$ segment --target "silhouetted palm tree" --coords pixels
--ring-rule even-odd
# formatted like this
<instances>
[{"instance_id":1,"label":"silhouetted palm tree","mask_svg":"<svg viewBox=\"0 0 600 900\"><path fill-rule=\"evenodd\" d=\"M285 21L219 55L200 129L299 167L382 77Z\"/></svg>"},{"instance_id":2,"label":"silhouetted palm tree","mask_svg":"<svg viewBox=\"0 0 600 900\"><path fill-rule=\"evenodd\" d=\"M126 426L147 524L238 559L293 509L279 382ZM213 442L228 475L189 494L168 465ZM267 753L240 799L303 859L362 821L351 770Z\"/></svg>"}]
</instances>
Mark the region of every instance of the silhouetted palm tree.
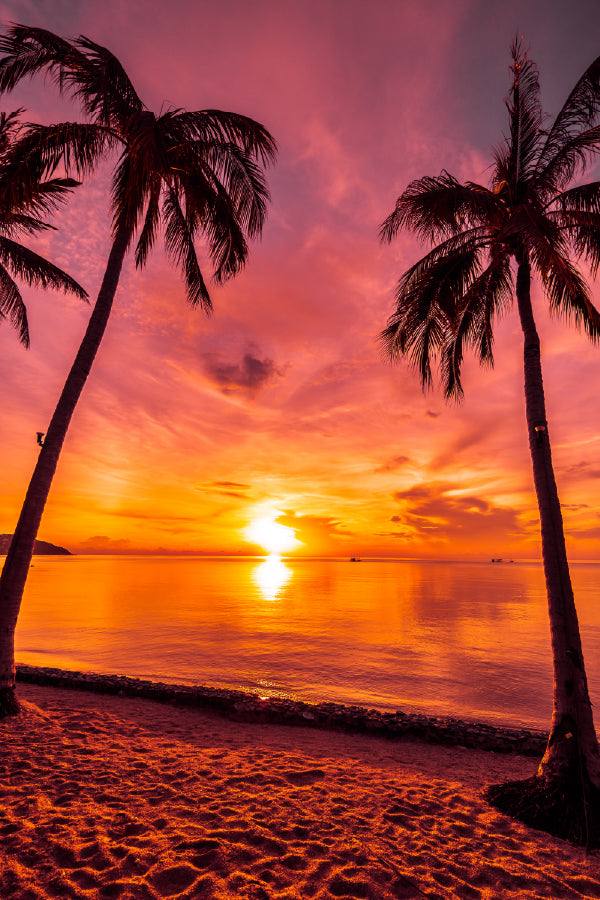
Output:
<instances>
[{"instance_id":1,"label":"silhouetted palm tree","mask_svg":"<svg viewBox=\"0 0 600 900\"><path fill-rule=\"evenodd\" d=\"M214 269L212 278L220 284L243 268L248 252L247 237L259 237L265 217L268 192L262 167L274 159L277 146L265 127L242 115L215 110L189 112L172 108L156 116L142 102L118 60L107 50L83 36L71 42L48 31L14 25L0 41L0 90L9 91L23 78L44 71L62 91L79 100L88 119L82 123L67 122L51 126L31 126L20 141L14 166L52 171L60 163L80 177L88 173L109 150L119 152L112 183L113 240L102 284L84 337L50 423L0 579L0 715L18 710L15 694L13 636L37 532L68 426L107 325L125 254L137 235L134 258L138 267L144 264L162 225L167 253L183 272L189 304L211 310L211 300L194 248L195 237L203 236Z\"/></svg>"},{"instance_id":2,"label":"silhouetted palm tree","mask_svg":"<svg viewBox=\"0 0 600 900\"><path fill-rule=\"evenodd\" d=\"M540 344L529 297L532 273L540 279L552 312L583 326L592 340L600 338L600 315L591 300L587 283L572 261L583 257L595 276L600 260L600 181L568 187L600 149L600 57L583 74L551 126L544 126L537 69L517 42L511 47L513 80L508 102L510 132L495 152L490 188L471 182L463 184L446 172L414 181L405 190L381 230L382 239L389 241L404 227L434 244L434 248L403 275L396 290L397 308L381 337L392 359L404 353L420 375L424 387L432 383L432 364L439 366L447 397L462 396L460 373L465 347L473 348L482 363L492 364L493 320L510 308L515 294L523 334L526 416L535 487L541 520L542 550L548 597L554 668L554 699L550 738L535 779L489 788L487 797L498 807L532 825L579 842L600 843L600 758L588 690L576 612L567 561L561 512L552 465L540 359Z\"/></svg>"},{"instance_id":3,"label":"silhouetted palm tree","mask_svg":"<svg viewBox=\"0 0 600 900\"><path fill-rule=\"evenodd\" d=\"M22 129L19 119L22 108L9 113L0 112L0 320L7 319L17 331L20 340L25 346L29 347L29 333L26 307L14 277L20 279L31 285L61 289L87 300L86 291L67 274L21 243L17 239L23 236L36 234L54 227L40 219L40 215L52 212L78 182L71 179L55 178L39 182L32 171L24 172L21 180L15 177L7 158L19 136Z\"/></svg>"}]
</instances>

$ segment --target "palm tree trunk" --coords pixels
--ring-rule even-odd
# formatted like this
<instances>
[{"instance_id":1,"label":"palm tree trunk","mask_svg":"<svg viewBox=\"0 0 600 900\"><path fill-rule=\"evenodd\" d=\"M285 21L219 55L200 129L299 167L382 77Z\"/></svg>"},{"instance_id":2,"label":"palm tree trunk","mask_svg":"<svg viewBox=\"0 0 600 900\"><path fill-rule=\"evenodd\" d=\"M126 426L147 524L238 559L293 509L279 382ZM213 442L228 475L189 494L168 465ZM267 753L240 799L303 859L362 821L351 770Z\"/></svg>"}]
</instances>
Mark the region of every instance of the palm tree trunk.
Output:
<instances>
[{"instance_id":1,"label":"palm tree trunk","mask_svg":"<svg viewBox=\"0 0 600 900\"><path fill-rule=\"evenodd\" d=\"M541 520L542 551L548 599L554 674L553 711L550 735L546 751L538 769L538 776L551 779L577 776L582 782L586 775L596 788L600 788L600 757L589 696L576 611L567 558L561 509L553 470L541 368L540 342L533 315L530 292L530 264L524 256L519 260L516 290L520 320L524 338L524 374L527 424L535 487Z\"/></svg>"},{"instance_id":2,"label":"palm tree trunk","mask_svg":"<svg viewBox=\"0 0 600 900\"><path fill-rule=\"evenodd\" d=\"M39 455L0 578L0 717L18 711L15 689L14 635L24 589L33 553L34 544L68 427L106 329L130 237L129 229L120 229L115 236L98 296L83 339L62 391Z\"/></svg>"}]
</instances>

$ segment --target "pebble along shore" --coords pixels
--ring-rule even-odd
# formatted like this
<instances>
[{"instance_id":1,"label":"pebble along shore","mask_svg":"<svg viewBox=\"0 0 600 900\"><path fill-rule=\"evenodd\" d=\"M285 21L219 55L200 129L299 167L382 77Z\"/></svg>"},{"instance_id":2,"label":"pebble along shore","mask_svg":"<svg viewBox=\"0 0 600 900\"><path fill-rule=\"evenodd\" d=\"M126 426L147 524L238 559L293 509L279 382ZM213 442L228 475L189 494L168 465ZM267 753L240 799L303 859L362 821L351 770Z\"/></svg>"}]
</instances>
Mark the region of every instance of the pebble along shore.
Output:
<instances>
[{"instance_id":1,"label":"pebble along shore","mask_svg":"<svg viewBox=\"0 0 600 900\"><path fill-rule=\"evenodd\" d=\"M387 712L329 702L314 704L294 700L260 696L242 691L212 687L171 684L121 676L71 671L18 664L16 668L17 680L36 684L148 699L173 705L210 709L236 721L272 723L371 734L391 739L419 740L444 745L536 756L543 754L548 738L547 732L510 728L443 717L433 717L399 711Z\"/></svg>"}]
</instances>

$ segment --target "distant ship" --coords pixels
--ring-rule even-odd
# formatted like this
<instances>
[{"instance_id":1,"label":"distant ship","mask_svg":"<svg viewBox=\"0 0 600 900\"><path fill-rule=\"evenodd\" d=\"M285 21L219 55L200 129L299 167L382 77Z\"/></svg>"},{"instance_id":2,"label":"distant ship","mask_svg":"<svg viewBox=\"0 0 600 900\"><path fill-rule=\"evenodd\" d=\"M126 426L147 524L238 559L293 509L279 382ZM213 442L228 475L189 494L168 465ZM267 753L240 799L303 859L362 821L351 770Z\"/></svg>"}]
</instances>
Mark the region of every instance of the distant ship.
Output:
<instances>
[{"instance_id":1,"label":"distant ship","mask_svg":"<svg viewBox=\"0 0 600 900\"><path fill-rule=\"evenodd\" d=\"M505 562L509 563L513 563L515 561L511 559L507 560L502 559L504 558L492 558L491 561L493 563L505 563Z\"/></svg>"},{"instance_id":2,"label":"distant ship","mask_svg":"<svg viewBox=\"0 0 600 900\"><path fill-rule=\"evenodd\" d=\"M358 557L351 557L350 560L352 562L359 562L362 560Z\"/></svg>"}]
</instances>

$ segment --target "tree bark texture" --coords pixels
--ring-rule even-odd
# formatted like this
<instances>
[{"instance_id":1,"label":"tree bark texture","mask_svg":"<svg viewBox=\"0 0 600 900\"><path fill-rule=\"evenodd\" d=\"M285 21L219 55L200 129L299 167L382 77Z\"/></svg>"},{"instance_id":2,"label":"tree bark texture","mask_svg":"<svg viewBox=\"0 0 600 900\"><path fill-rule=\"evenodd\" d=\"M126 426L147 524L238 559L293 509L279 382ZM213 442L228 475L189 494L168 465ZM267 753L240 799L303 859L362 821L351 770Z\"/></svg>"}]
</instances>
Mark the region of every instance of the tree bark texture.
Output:
<instances>
[{"instance_id":1,"label":"tree bark texture","mask_svg":"<svg viewBox=\"0 0 600 900\"><path fill-rule=\"evenodd\" d=\"M538 777L560 777L568 772L585 771L594 785L600 789L600 758L585 670L577 615L567 559L562 516L553 469L542 377L540 343L533 315L530 291L531 278L529 261L524 256L519 260L516 290L520 320L524 338L524 374L527 424L535 487L540 515L543 560L548 599L554 674L552 724L547 748L538 771Z\"/></svg>"},{"instance_id":2,"label":"tree bark texture","mask_svg":"<svg viewBox=\"0 0 600 900\"><path fill-rule=\"evenodd\" d=\"M0 578L0 691L15 689L14 635L24 589L31 562L34 544L68 427L106 329L130 236L128 230L122 229L115 236L98 296L83 339L64 386L44 439Z\"/></svg>"}]
</instances>

